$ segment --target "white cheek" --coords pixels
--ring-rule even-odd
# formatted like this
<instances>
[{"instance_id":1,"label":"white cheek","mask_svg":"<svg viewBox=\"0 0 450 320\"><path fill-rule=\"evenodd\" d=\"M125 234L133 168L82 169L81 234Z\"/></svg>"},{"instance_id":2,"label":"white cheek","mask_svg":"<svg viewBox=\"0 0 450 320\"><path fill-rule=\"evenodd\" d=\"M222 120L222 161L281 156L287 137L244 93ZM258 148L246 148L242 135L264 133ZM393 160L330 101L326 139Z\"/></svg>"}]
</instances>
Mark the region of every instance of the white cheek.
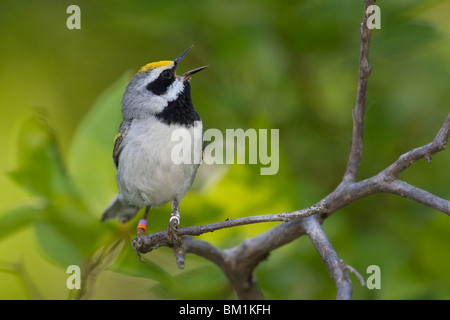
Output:
<instances>
[{"instance_id":1,"label":"white cheek","mask_svg":"<svg viewBox=\"0 0 450 320\"><path fill-rule=\"evenodd\" d=\"M184 84L182 79L177 78L167 90L165 94L160 97L162 97L167 101L169 102L175 100L178 96L181 91L182 93L183 87L184 89Z\"/></svg>"}]
</instances>

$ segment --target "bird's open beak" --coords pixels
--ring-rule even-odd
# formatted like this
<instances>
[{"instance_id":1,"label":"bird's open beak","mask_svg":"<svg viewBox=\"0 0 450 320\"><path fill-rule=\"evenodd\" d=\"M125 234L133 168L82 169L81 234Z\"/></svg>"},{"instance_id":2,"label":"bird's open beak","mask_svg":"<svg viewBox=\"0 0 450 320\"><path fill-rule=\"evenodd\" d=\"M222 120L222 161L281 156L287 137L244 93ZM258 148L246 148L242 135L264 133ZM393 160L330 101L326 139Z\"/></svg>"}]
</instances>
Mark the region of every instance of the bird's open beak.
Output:
<instances>
[{"instance_id":1,"label":"bird's open beak","mask_svg":"<svg viewBox=\"0 0 450 320\"><path fill-rule=\"evenodd\" d=\"M192 44L189 48L188 48L174 60L175 67L178 66L178 65L186 54L193 46Z\"/></svg>"},{"instance_id":2,"label":"bird's open beak","mask_svg":"<svg viewBox=\"0 0 450 320\"><path fill-rule=\"evenodd\" d=\"M182 75L183 81L189 80L191 76L192 75L208 67L208 65L207 65L205 66L204 66L191 70L187 72Z\"/></svg>"},{"instance_id":3,"label":"bird's open beak","mask_svg":"<svg viewBox=\"0 0 450 320\"><path fill-rule=\"evenodd\" d=\"M189 71L185 73L182 75L183 81L189 80L192 75L206 68L208 65L207 66L203 66ZM188 48L174 60L175 68L176 68L181 61L189 50L194 46L192 45Z\"/></svg>"}]
</instances>

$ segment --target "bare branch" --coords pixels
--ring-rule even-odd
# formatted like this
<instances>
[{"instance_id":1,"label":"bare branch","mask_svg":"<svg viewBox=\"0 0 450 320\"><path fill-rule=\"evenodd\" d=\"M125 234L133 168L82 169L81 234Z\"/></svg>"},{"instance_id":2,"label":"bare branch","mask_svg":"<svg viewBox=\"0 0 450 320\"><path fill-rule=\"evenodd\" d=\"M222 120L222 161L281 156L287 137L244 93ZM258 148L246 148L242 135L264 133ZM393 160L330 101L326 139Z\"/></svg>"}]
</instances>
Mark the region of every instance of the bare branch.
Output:
<instances>
[{"instance_id":1,"label":"bare branch","mask_svg":"<svg viewBox=\"0 0 450 320\"><path fill-rule=\"evenodd\" d=\"M450 215L450 201L441 198L431 193L411 185L403 181L399 180L394 180L383 187L383 192L391 193L399 195L403 197L411 199L447 214Z\"/></svg>"},{"instance_id":2,"label":"bare branch","mask_svg":"<svg viewBox=\"0 0 450 320\"><path fill-rule=\"evenodd\" d=\"M407 183L397 179L398 174L409 167L413 163L422 158L429 158L439 152L445 150L450 134L450 112L444 123L436 136L432 142L420 147L414 149L400 156L395 162L375 176L361 181L348 183L343 182L331 193L322 200L327 204L327 211L321 214L322 218L326 218L334 212L343 207L359 199L375 193L383 192L395 194L417 201L430 207L450 215L449 201L438 197L426 191L422 190Z\"/></svg>"},{"instance_id":3,"label":"bare branch","mask_svg":"<svg viewBox=\"0 0 450 320\"><path fill-rule=\"evenodd\" d=\"M449 113L443 125L433 141L426 145L409 151L401 155L394 163L384 170L383 174L388 178L392 180L397 178L400 173L406 169L413 163L417 161L422 158L426 159L429 162L431 162L431 157L438 152L446 149L446 147L450 134L450 113Z\"/></svg>"},{"instance_id":4,"label":"bare branch","mask_svg":"<svg viewBox=\"0 0 450 320\"><path fill-rule=\"evenodd\" d=\"M222 268L224 267L225 263L225 256L224 252L216 247L205 241L192 238L193 237L185 236L183 239L183 243L180 249L183 251L183 255L186 253L191 253L205 258L215 263ZM183 263L184 266L184 260Z\"/></svg>"},{"instance_id":5,"label":"bare branch","mask_svg":"<svg viewBox=\"0 0 450 320\"><path fill-rule=\"evenodd\" d=\"M287 221L303 217L307 217L318 213L322 213L326 211L326 203L323 201L315 205L305 209L277 214L254 216L236 219L228 219L224 221L211 224L191 227L179 227L178 232L179 236L189 235L193 235L197 236L206 233L226 228L244 225L264 222ZM132 241L132 245L137 253L146 253L154 249L157 244L167 238L167 231L165 230L146 236L138 237Z\"/></svg>"},{"instance_id":6,"label":"bare branch","mask_svg":"<svg viewBox=\"0 0 450 320\"><path fill-rule=\"evenodd\" d=\"M329 271L336 284L337 292L336 298L339 300L351 300L353 290L351 281L348 275L346 266L339 257L325 233L316 216L303 219L303 225L307 234L317 250Z\"/></svg>"},{"instance_id":7,"label":"bare branch","mask_svg":"<svg viewBox=\"0 0 450 320\"><path fill-rule=\"evenodd\" d=\"M419 159L429 157L440 151L445 149L450 133L450 113L433 142L426 145L412 150L400 156L398 160L377 175L359 182L342 182L335 190L314 206L293 212L249 217L237 219L229 219L225 221L202 226L179 228L180 235L184 235L182 247L173 247L179 268L183 268L185 253L192 253L203 257L215 263L222 269L229 279L232 286L240 299L260 299L261 295L253 277L253 272L257 265L267 257L270 252L292 241L305 234L308 228L304 225L309 223L313 215L319 214L321 218L314 217L314 221L321 223L334 212L363 197L380 192L391 193L415 200L437 210L450 214L450 202L395 178L397 174ZM239 246L226 250L221 250L204 241L196 240L186 235L197 235L225 228L269 221L290 221L278 225L258 236L244 240ZM132 245L138 253L146 253L160 246L170 246L167 242L167 231L162 231L151 235L139 237L133 240ZM349 292L349 285L342 274L338 274L344 279L338 290L338 297L347 297ZM350 270L349 266L345 267Z\"/></svg>"},{"instance_id":8,"label":"bare branch","mask_svg":"<svg viewBox=\"0 0 450 320\"><path fill-rule=\"evenodd\" d=\"M378 175L380 181L379 184L382 192L392 193L411 199L447 214L450 215L450 201L441 198L431 193L411 185L398 179L398 175L413 163L423 158L430 162L432 156L441 151L445 150L450 136L450 113L449 113L444 123L436 136L432 142L409 151L400 156L394 163L384 170Z\"/></svg>"},{"instance_id":9,"label":"bare branch","mask_svg":"<svg viewBox=\"0 0 450 320\"><path fill-rule=\"evenodd\" d=\"M192 253L205 258L215 263L220 267L227 277L239 300L240 299L250 300L263 299L256 282L253 277L253 269L259 264L260 260L246 258L251 252L251 248L246 246L240 246L226 250L221 250L205 241L193 239L193 237L185 236L181 247L173 247L177 262L179 268L184 268L184 258L186 253ZM168 246L168 241L163 243Z\"/></svg>"},{"instance_id":10,"label":"bare branch","mask_svg":"<svg viewBox=\"0 0 450 320\"><path fill-rule=\"evenodd\" d=\"M372 68L369 64L369 53L371 29L368 28L367 21L369 14L367 11L368 6L376 4L376 0L365 0L365 6L363 22L361 24L360 60L359 65L359 75L355 110L353 110L353 133L350 152L345 173L343 179L344 182L356 181L356 178L361 160L362 156L364 123L366 99L368 81Z\"/></svg>"}]
</instances>

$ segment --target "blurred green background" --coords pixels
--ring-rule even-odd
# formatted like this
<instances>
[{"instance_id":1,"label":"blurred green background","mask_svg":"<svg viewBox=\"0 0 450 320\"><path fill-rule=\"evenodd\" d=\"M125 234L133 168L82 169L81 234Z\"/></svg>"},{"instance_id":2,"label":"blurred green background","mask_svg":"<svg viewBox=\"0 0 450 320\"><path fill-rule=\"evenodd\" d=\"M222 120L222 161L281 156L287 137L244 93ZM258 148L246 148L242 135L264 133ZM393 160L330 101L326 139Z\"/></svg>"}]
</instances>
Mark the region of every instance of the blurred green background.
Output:
<instances>
[{"instance_id":1,"label":"blurred green background","mask_svg":"<svg viewBox=\"0 0 450 320\"><path fill-rule=\"evenodd\" d=\"M229 218L290 211L311 205L333 190L343 175L349 149L358 73L359 31L364 9L363 1L204 1L105 1L44 1L4 0L0 2L0 103L2 132L0 166L0 299L59 299L76 298L99 299L231 299L235 297L219 267L199 257L187 255L185 270L177 270L171 249L162 248L145 255L146 264L139 262L130 246L137 220L121 226L117 222L99 223L100 215L116 192L115 171L111 156L114 136L121 120L120 101L125 86L135 71L148 62L174 58L191 44L195 45L183 61L180 73L208 63L210 67L192 79L193 100L206 128L275 128L280 130L280 171L274 176L259 176L260 165L202 166L194 185L181 204L182 226L212 223ZM374 67L369 83L363 157L359 179L376 174L407 150L431 142L450 110L450 3L446 1L381 1L381 30L373 30L370 63ZM381 270L381 290L361 288L354 276L354 299L450 299L450 217L415 202L391 195L375 195L348 206L327 219L323 226L340 257L367 278L366 268L377 264ZM273 252L255 271L264 296L269 299L334 299L336 289L321 259L305 236ZM428 165L423 159L401 174L402 179L450 200L450 151L438 153ZM275 225L262 224L219 231L199 237L226 249ZM165 229L171 207L167 205L150 212L150 233ZM79 265L82 269L83 291L67 290L68 265ZM73 3L81 8L81 30L66 29L67 7Z\"/></svg>"}]
</instances>

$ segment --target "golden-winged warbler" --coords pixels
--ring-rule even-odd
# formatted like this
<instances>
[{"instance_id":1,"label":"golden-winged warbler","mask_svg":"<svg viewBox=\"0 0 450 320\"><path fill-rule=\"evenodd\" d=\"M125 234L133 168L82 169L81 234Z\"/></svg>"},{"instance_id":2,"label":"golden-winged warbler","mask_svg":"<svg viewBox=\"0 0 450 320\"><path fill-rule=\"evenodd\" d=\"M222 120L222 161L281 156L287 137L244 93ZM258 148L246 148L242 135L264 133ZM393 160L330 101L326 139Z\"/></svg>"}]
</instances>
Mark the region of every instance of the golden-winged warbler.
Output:
<instances>
[{"instance_id":1,"label":"golden-winged warbler","mask_svg":"<svg viewBox=\"0 0 450 320\"><path fill-rule=\"evenodd\" d=\"M123 121L120 126L114 142L113 158L117 171L116 180L119 191L102 215L102 221L115 218L124 223L133 218L141 208L145 207L144 217L138 223L138 235L147 232L147 215L151 207L157 207L169 202L172 204L172 213L169 222L169 241L171 242L180 221L180 202L192 185L199 165L199 161L191 161L187 163L175 163L172 158L172 151L177 141L173 141L172 135L175 130L185 129L191 138L199 140L188 144L202 146L203 135L202 122L192 103L190 89L190 77L208 66L200 67L187 72L180 76L176 74L177 66L192 46L172 61L160 61L147 64L141 68L128 84L122 99L122 113ZM193 159L201 159L202 148L187 149Z\"/></svg>"}]
</instances>

